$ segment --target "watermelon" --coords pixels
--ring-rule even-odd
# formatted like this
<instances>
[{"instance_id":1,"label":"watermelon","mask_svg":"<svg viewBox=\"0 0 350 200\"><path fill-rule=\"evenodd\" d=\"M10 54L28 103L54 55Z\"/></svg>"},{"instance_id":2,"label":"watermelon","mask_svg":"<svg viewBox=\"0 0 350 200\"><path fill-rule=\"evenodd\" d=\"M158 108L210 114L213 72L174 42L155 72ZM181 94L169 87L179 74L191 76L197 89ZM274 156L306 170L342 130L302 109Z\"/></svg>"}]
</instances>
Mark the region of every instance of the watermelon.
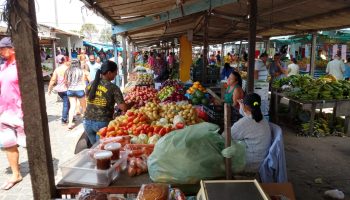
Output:
<instances>
[{"instance_id":1,"label":"watermelon","mask_svg":"<svg viewBox=\"0 0 350 200\"><path fill-rule=\"evenodd\" d=\"M204 97L204 93L199 90L196 90L194 94L195 97L199 99L202 99Z\"/></svg>"},{"instance_id":2,"label":"watermelon","mask_svg":"<svg viewBox=\"0 0 350 200\"><path fill-rule=\"evenodd\" d=\"M200 102L200 100L198 98L194 97L193 96L191 100L194 105L198 105Z\"/></svg>"},{"instance_id":3,"label":"watermelon","mask_svg":"<svg viewBox=\"0 0 350 200\"><path fill-rule=\"evenodd\" d=\"M210 104L209 103L209 100L207 98L203 98L201 101L201 104L206 105Z\"/></svg>"}]
</instances>

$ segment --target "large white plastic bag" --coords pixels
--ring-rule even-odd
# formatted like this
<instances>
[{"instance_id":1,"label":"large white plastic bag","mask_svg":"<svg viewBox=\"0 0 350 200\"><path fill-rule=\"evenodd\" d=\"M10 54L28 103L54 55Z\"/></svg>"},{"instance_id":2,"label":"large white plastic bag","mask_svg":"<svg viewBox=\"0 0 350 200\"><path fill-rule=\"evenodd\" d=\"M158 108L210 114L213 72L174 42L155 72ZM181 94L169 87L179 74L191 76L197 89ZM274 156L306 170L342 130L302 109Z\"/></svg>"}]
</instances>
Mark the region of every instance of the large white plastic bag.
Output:
<instances>
[{"instance_id":1,"label":"large white plastic bag","mask_svg":"<svg viewBox=\"0 0 350 200\"><path fill-rule=\"evenodd\" d=\"M224 148L224 140L222 136L218 134L219 128L217 125L208 123L200 123L200 124L189 126L183 129L174 131L160 139L157 143L153 152L148 159L148 169L150 177L154 182L159 182L183 184L187 184L196 183L203 179L213 179L223 177L225 176L225 171L224 158L221 154L221 152Z\"/></svg>"}]
</instances>

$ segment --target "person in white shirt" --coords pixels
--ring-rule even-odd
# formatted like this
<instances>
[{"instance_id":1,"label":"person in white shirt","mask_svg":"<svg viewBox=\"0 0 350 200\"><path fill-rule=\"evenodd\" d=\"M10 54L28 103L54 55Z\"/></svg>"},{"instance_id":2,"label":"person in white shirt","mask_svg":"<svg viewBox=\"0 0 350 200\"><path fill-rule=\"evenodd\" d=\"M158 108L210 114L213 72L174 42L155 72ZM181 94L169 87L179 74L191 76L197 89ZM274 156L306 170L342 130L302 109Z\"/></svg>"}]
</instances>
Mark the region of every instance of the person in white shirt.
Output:
<instances>
[{"instance_id":1,"label":"person in white shirt","mask_svg":"<svg viewBox=\"0 0 350 200\"><path fill-rule=\"evenodd\" d=\"M254 78L256 80L261 80L266 81L268 76L268 71L266 65L267 60L268 58L268 54L264 53L262 53L259 58L260 58L255 61Z\"/></svg>"},{"instance_id":2,"label":"person in white shirt","mask_svg":"<svg viewBox=\"0 0 350 200\"><path fill-rule=\"evenodd\" d=\"M243 118L239 119L231 128L231 135L233 140L239 141L243 141L246 145L246 165L244 171L249 172L257 172L260 165L267 155L269 148L271 144L271 132L269 124L267 120L263 116L261 110L261 99L259 95L255 93L250 93L244 97L244 99L240 101L240 107Z\"/></svg>"},{"instance_id":3,"label":"person in white shirt","mask_svg":"<svg viewBox=\"0 0 350 200\"><path fill-rule=\"evenodd\" d=\"M326 73L329 74L333 75L337 80L343 80L344 78L345 66L344 62L340 59L339 55L335 55L334 58L335 59L331 61L327 64Z\"/></svg>"},{"instance_id":4,"label":"person in white shirt","mask_svg":"<svg viewBox=\"0 0 350 200\"><path fill-rule=\"evenodd\" d=\"M298 75L299 73L299 67L295 58L293 58L292 61L292 63L288 65L288 76L294 75Z\"/></svg>"},{"instance_id":5,"label":"person in white shirt","mask_svg":"<svg viewBox=\"0 0 350 200\"><path fill-rule=\"evenodd\" d=\"M90 55L89 58L89 62L87 62L87 63L89 70L90 81L92 82L95 78L95 77L97 70L101 68L101 65L97 63L96 64L95 57L94 55Z\"/></svg>"}]
</instances>

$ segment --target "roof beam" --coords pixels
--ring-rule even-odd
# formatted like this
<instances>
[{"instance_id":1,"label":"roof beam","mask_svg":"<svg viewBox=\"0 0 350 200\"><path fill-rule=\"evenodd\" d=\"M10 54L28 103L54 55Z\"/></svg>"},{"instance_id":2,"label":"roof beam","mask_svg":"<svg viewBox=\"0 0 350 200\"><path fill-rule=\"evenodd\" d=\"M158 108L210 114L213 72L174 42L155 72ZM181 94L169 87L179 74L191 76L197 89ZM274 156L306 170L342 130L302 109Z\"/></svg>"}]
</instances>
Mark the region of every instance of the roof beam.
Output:
<instances>
[{"instance_id":1,"label":"roof beam","mask_svg":"<svg viewBox=\"0 0 350 200\"><path fill-rule=\"evenodd\" d=\"M87 7L97 12L98 13L104 18L112 24L116 25L117 23L111 16L106 13L98 6L94 4L94 1L90 0L81 0Z\"/></svg>"},{"instance_id":2,"label":"roof beam","mask_svg":"<svg viewBox=\"0 0 350 200\"><path fill-rule=\"evenodd\" d=\"M187 4L183 5L183 13L178 8L147 17L127 23L119 25L112 26L112 30L113 34L120 34L124 32L130 31L138 28L152 25L179 18L196 13L206 10L211 9L225 5L237 2L239 0L218 0L214 1L206 0L202 0L192 4Z\"/></svg>"},{"instance_id":3,"label":"roof beam","mask_svg":"<svg viewBox=\"0 0 350 200\"><path fill-rule=\"evenodd\" d=\"M292 8L296 6L301 6L301 5L309 2L314 0L301 0L297 1L294 1L286 3L283 3L282 5L271 8L269 8L260 12L258 12L258 15L259 17L267 15L274 13L279 12Z\"/></svg>"}]
</instances>

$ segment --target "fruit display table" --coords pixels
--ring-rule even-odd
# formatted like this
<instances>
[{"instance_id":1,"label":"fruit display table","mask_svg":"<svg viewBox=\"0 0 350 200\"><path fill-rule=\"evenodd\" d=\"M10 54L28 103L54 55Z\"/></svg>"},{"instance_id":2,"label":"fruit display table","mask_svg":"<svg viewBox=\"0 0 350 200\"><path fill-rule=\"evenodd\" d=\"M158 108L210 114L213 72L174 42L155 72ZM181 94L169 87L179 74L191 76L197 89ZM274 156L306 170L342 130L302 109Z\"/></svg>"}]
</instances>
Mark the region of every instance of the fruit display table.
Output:
<instances>
[{"instance_id":1,"label":"fruit display table","mask_svg":"<svg viewBox=\"0 0 350 200\"><path fill-rule=\"evenodd\" d=\"M333 118L341 116L345 116L345 120L344 124L345 130L345 134L350 135L350 99L338 100L323 100L303 101L299 100L288 97L283 93L280 93L276 91L272 91L272 94L273 102L271 105L272 121L276 123L278 122L278 103L279 105L281 99L286 97L289 101L300 105L303 110L310 111L311 114L310 119L310 126L309 133L312 133L314 131L313 128L314 118L315 120L316 109L320 109L320 112L322 112L322 109L331 108L333 108Z\"/></svg>"}]
</instances>

